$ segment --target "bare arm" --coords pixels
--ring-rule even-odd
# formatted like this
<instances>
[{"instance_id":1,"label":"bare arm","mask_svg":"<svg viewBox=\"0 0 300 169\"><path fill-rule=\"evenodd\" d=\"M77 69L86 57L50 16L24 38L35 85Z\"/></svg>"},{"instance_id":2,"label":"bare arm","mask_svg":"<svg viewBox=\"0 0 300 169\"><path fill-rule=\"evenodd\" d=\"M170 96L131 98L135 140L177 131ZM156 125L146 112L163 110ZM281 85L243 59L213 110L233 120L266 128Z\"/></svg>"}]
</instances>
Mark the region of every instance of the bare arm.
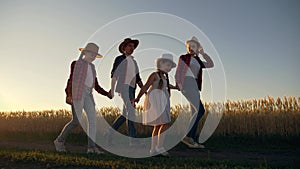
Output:
<instances>
[{"instance_id":1,"label":"bare arm","mask_svg":"<svg viewBox=\"0 0 300 169\"><path fill-rule=\"evenodd\" d=\"M205 53L202 55L206 62L203 62L203 63L205 67L206 68L210 68L214 67L214 65L213 61L210 57L210 56Z\"/></svg>"},{"instance_id":2,"label":"bare arm","mask_svg":"<svg viewBox=\"0 0 300 169\"><path fill-rule=\"evenodd\" d=\"M169 88L171 89L175 89L179 90L179 88L178 87L171 84L169 84Z\"/></svg>"},{"instance_id":3,"label":"bare arm","mask_svg":"<svg viewBox=\"0 0 300 169\"><path fill-rule=\"evenodd\" d=\"M205 67L206 68L210 68L214 67L214 65L213 61L208 54L205 53L203 48L200 48L199 52L203 57L205 59L205 63L204 61L203 63Z\"/></svg>"},{"instance_id":4,"label":"bare arm","mask_svg":"<svg viewBox=\"0 0 300 169\"><path fill-rule=\"evenodd\" d=\"M137 83L140 88L144 87L143 86L143 85L142 81L140 81Z\"/></svg>"},{"instance_id":5,"label":"bare arm","mask_svg":"<svg viewBox=\"0 0 300 169\"><path fill-rule=\"evenodd\" d=\"M142 87L138 95L134 101L135 102L139 102L139 100L145 92L146 92L156 79L156 77L155 73L152 73L147 80L146 84L143 86Z\"/></svg>"}]
</instances>

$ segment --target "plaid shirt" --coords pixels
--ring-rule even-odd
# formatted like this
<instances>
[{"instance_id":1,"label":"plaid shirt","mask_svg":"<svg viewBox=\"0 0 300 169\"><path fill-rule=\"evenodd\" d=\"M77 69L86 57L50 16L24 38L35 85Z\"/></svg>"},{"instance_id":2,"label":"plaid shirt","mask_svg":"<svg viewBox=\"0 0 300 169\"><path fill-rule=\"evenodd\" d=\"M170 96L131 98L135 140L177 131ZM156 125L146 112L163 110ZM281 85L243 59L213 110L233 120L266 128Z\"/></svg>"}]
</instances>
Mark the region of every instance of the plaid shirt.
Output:
<instances>
[{"instance_id":1,"label":"plaid shirt","mask_svg":"<svg viewBox=\"0 0 300 169\"><path fill-rule=\"evenodd\" d=\"M77 60L79 61L73 61L71 65L71 72L65 90L67 97L72 97L73 100L79 100L82 98L82 94L83 90L85 84L84 84L86 79L88 66L89 63L82 59ZM103 95L107 96L108 92L106 91L100 86L96 77L96 72L95 67L92 63L90 64L92 69L94 79L94 89L99 93ZM73 91L72 93L72 89L73 87Z\"/></svg>"},{"instance_id":2,"label":"plaid shirt","mask_svg":"<svg viewBox=\"0 0 300 169\"><path fill-rule=\"evenodd\" d=\"M176 71L175 78L177 86L179 86L181 90L184 84L184 81L186 73L190 65L191 57L193 57L189 54L184 54L186 55L181 55L179 59L178 64ZM202 83L202 68L206 68L205 67L203 63L198 56L194 58L198 61L199 65L200 63L200 69L197 78L196 78L198 86L199 91L201 91Z\"/></svg>"}]
</instances>

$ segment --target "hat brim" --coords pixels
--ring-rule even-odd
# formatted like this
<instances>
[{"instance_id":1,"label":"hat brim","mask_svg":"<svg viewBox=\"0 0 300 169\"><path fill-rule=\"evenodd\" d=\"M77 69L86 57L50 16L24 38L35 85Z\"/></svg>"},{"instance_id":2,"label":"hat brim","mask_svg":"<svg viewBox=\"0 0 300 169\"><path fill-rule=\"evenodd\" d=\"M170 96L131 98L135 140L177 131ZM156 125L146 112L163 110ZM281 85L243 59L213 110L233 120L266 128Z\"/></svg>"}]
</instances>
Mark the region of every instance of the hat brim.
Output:
<instances>
[{"instance_id":1,"label":"hat brim","mask_svg":"<svg viewBox=\"0 0 300 169\"><path fill-rule=\"evenodd\" d=\"M96 58L102 58L104 56L98 53L96 53L94 52L89 50L85 50L85 48L79 48L79 51L88 51L92 53L96 54Z\"/></svg>"},{"instance_id":2,"label":"hat brim","mask_svg":"<svg viewBox=\"0 0 300 169\"><path fill-rule=\"evenodd\" d=\"M126 44L131 43L135 44L134 45L134 49L136 49L139 44L139 41L137 40L132 40L125 42L123 41L119 46L119 52L122 53L123 53L123 48Z\"/></svg>"},{"instance_id":3,"label":"hat brim","mask_svg":"<svg viewBox=\"0 0 300 169\"><path fill-rule=\"evenodd\" d=\"M160 62L162 60L166 60L171 62L172 64L172 68L175 68L176 67L176 63L173 61L169 59L163 58L157 58L156 61L156 63Z\"/></svg>"},{"instance_id":4,"label":"hat brim","mask_svg":"<svg viewBox=\"0 0 300 169\"><path fill-rule=\"evenodd\" d=\"M199 48L201 46L200 42L193 40L187 40L186 43L187 44L191 42L193 42L197 44L198 44Z\"/></svg>"}]
</instances>

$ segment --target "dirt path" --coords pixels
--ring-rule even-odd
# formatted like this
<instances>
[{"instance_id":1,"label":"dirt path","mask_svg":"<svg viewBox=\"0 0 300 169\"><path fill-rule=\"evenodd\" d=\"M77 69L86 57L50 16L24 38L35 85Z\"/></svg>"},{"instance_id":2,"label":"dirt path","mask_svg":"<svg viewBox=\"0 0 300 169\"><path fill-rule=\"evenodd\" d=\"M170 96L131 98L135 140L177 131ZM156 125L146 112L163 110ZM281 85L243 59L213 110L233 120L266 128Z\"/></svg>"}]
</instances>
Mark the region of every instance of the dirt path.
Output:
<instances>
[{"instance_id":1,"label":"dirt path","mask_svg":"<svg viewBox=\"0 0 300 169\"><path fill-rule=\"evenodd\" d=\"M221 150L209 148L203 149L189 149L182 146L178 146L168 151L172 156L185 158L190 157L198 157L203 159L224 160L228 160L233 161L254 163L263 164L268 163L266 164L271 164L285 166L289 166L291 165L296 166L300 166L299 159L300 154L297 150L285 151L270 151L270 150L255 152L257 151L250 151L228 150ZM31 150L39 150L56 151L52 142L35 142L13 141L0 141L0 147L11 148L17 148ZM67 148L71 153L86 152L86 146L79 145L75 145L67 144Z\"/></svg>"}]
</instances>

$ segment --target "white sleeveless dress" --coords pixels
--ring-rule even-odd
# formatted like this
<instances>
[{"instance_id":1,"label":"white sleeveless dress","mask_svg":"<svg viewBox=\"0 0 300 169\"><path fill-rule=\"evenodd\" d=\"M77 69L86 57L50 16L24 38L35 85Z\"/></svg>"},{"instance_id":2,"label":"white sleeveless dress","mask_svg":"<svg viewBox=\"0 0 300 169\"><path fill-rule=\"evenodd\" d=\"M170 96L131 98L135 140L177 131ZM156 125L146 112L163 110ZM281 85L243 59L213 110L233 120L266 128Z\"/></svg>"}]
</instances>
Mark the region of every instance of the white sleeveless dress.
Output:
<instances>
[{"instance_id":1,"label":"white sleeveless dress","mask_svg":"<svg viewBox=\"0 0 300 169\"><path fill-rule=\"evenodd\" d=\"M145 112L143 115L143 124L152 126L164 124L169 123L171 122L170 111L170 99L169 94L167 88L167 80L163 78L163 84L162 89L158 89L160 78L158 74L159 73L156 73L157 77L157 80L153 82L153 83L149 90L147 95L146 96L144 104Z\"/></svg>"}]
</instances>

